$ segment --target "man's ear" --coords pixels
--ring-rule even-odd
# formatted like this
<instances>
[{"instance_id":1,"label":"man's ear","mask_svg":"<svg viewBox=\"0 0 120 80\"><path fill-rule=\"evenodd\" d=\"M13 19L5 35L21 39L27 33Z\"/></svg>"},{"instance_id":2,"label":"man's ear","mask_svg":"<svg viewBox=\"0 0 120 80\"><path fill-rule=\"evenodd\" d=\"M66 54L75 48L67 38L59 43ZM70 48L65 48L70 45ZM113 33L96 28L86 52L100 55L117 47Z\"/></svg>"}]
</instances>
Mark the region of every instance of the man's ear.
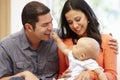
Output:
<instances>
[{"instance_id":1,"label":"man's ear","mask_svg":"<svg viewBox=\"0 0 120 80\"><path fill-rule=\"evenodd\" d=\"M25 25L25 29L31 32L33 29L31 24L27 23Z\"/></svg>"}]
</instances>

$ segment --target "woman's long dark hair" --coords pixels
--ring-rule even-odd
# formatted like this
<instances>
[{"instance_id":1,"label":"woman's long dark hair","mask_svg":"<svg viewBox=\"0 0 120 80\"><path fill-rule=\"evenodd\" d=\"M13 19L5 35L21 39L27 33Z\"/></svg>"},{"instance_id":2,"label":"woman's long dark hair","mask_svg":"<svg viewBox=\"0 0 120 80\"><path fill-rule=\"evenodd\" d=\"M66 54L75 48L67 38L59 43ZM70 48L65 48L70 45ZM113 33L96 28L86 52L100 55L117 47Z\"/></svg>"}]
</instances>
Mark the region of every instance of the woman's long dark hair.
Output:
<instances>
[{"instance_id":1,"label":"woman's long dark hair","mask_svg":"<svg viewBox=\"0 0 120 80\"><path fill-rule=\"evenodd\" d=\"M73 43L75 43L74 40L78 39L81 37L77 37L79 36L71 30L65 17L65 14L72 9L73 10L79 10L83 12L87 17L89 22L88 24L87 31L87 36L93 38L98 41L98 42L100 45L100 47L102 42L100 33L99 28L99 21L98 23L97 18L95 14L89 5L83 0L67 0L64 5L63 10L62 8L61 18L61 22L62 36L63 39L68 38L72 38L73 39Z\"/></svg>"}]
</instances>

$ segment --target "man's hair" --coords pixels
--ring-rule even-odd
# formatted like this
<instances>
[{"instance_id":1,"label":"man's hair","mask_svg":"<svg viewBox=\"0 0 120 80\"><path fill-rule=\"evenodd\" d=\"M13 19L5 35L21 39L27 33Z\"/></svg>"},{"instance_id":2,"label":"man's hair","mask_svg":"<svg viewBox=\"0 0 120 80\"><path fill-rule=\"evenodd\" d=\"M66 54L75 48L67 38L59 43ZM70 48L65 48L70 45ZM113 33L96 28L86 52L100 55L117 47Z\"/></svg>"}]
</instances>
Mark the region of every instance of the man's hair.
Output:
<instances>
[{"instance_id":1,"label":"man's hair","mask_svg":"<svg viewBox=\"0 0 120 80\"><path fill-rule=\"evenodd\" d=\"M23 9L22 13L21 17L22 15L22 22L23 26L27 23L31 24L33 27L34 30L35 28L35 23L38 22L38 16L46 14L50 12L50 9L42 3L41 2L33 1L31 2L28 3L28 5L27 3Z\"/></svg>"}]
</instances>

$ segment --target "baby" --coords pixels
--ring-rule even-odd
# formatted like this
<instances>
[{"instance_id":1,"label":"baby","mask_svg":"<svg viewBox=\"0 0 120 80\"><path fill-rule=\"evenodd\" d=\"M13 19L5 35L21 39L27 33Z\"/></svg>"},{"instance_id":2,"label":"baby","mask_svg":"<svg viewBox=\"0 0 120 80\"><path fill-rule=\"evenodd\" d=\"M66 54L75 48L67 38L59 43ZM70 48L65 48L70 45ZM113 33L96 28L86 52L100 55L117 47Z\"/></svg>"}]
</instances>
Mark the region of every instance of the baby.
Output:
<instances>
[{"instance_id":1,"label":"baby","mask_svg":"<svg viewBox=\"0 0 120 80\"><path fill-rule=\"evenodd\" d=\"M54 31L52 34L53 39L55 40L57 44L59 49L67 56L68 56L69 64L69 68L72 72L71 73L71 77L62 79L57 79L60 80L75 80L73 79L83 71L88 70L93 70L98 74L99 80L107 80L107 79L104 73L103 74L103 69L100 67L99 66L95 60L95 59L99 53L100 51L100 47L98 43L95 39L88 37L83 37L78 40L76 45L73 46L72 50L68 49L67 47L58 36Z\"/></svg>"}]
</instances>

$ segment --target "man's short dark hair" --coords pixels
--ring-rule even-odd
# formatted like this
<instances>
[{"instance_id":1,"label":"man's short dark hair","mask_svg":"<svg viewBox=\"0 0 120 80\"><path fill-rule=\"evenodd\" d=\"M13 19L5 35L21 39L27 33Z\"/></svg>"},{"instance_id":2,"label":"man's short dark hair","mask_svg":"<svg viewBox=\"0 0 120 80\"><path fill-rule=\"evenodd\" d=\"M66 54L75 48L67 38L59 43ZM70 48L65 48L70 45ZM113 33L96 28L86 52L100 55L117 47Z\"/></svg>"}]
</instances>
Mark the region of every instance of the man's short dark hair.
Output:
<instances>
[{"instance_id":1,"label":"man's short dark hair","mask_svg":"<svg viewBox=\"0 0 120 80\"><path fill-rule=\"evenodd\" d=\"M50 10L47 6L40 2L35 1L31 1L33 2L29 2L28 5L27 3L23 9L22 14L22 22L23 26L27 23L31 24L33 26L33 30L35 27L35 23L38 22L38 16L46 14L50 12Z\"/></svg>"}]
</instances>

